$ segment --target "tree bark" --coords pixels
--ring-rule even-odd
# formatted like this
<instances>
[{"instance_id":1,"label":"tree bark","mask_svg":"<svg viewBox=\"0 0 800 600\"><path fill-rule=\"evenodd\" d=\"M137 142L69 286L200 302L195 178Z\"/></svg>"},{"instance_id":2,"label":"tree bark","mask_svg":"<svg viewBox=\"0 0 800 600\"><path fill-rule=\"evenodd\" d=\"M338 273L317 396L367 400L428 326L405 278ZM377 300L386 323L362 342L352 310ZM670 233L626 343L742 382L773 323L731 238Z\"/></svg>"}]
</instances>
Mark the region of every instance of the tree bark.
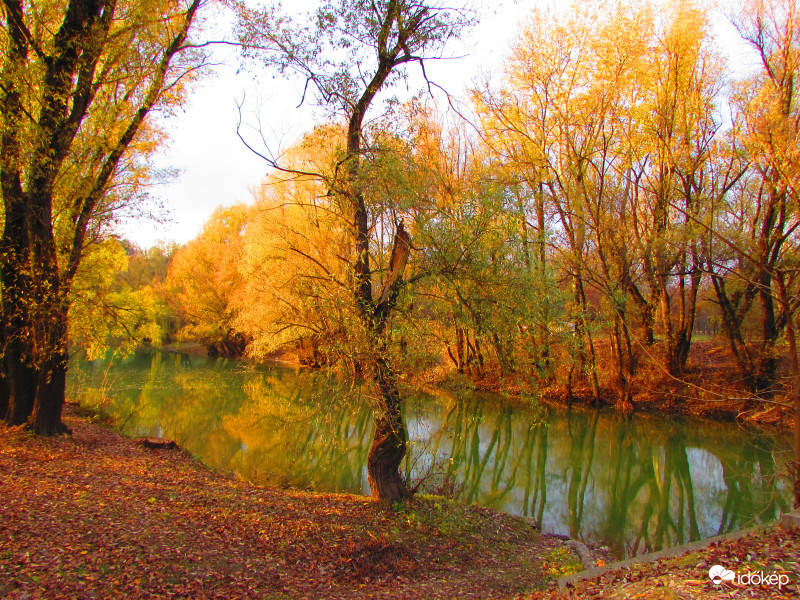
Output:
<instances>
[{"instance_id":1,"label":"tree bark","mask_svg":"<svg viewBox=\"0 0 800 600\"><path fill-rule=\"evenodd\" d=\"M30 268L26 259L26 253L28 242L24 204L12 201L6 195L6 219L2 238L0 242L3 258L0 264L0 282L3 288L2 301L2 321L0 325L3 329L5 374L9 393L7 406L3 414L6 424L14 426L24 424L31 414L36 394L36 372L33 364L32 347L32 326L25 296L26 290L30 293L31 285Z\"/></svg>"},{"instance_id":2,"label":"tree bark","mask_svg":"<svg viewBox=\"0 0 800 600\"><path fill-rule=\"evenodd\" d=\"M411 495L399 469L406 452L406 432L402 419L400 398L392 370L385 358L378 356L376 360L376 369L375 376L381 392L381 401L375 411L375 435L368 457L368 481L374 497L391 501L401 501Z\"/></svg>"},{"instance_id":3,"label":"tree bark","mask_svg":"<svg viewBox=\"0 0 800 600\"><path fill-rule=\"evenodd\" d=\"M3 353L0 353L0 420L4 420L6 414L9 406L10 396L10 388L7 370ZM5 336L2 322L0 319L0 348L5 348ZM2 311L2 307L0 307L0 311Z\"/></svg>"},{"instance_id":4,"label":"tree bark","mask_svg":"<svg viewBox=\"0 0 800 600\"><path fill-rule=\"evenodd\" d=\"M36 372L29 362L29 356L25 351L24 346L17 341L10 341L6 343L5 356L5 363L8 375L8 384L9 396L5 419L6 424L13 426L25 424L32 413L37 386Z\"/></svg>"},{"instance_id":5,"label":"tree bark","mask_svg":"<svg viewBox=\"0 0 800 600\"><path fill-rule=\"evenodd\" d=\"M573 277L573 288L575 303L578 308L578 313L575 318L574 325L576 336L581 342L578 353L579 371L588 382L590 386L593 401L595 405L600 405L600 388L597 373L596 351L588 320L588 305L583 282L580 275L576 273Z\"/></svg>"},{"instance_id":6,"label":"tree bark","mask_svg":"<svg viewBox=\"0 0 800 600\"><path fill-rule=\"evenodd\" d=\"M63 304L54 313L45 333L47 353L38 370L37 394L32 413L29 419L29 424L36 434L47 436L55 436L70 432L69 428L64 425L61 420L66 390L66 378L68 363L67 335L68 323L68 314Z\"/></svg>"},{"instance_id":7,"label":"tree bark","mask_svg":"<svg viewBox=\"0 0 800 600\"><path fill-rule=\"evenodd\" d=\"M401 412L401 401L393 369L389 361L385 329L391 312L395 305L402 281L402 276L409 256L411 243L401 221L397 226L389 271L385 285L369 319L368 326L374 351L372 359L373 378L380 391L380 399L374 413L376 431L368 457L368 480L373 496L378 500L401 501L411 495L399 470L406 451L406 434Z\"/></svg>"},{"instance_id":8,"label":"tree bark","mask_svg":"<svg viewBox=\"0 0 800 600\"><path fill-rule=\"evenodd\" d=\"M627 413L634 411L633 394L631 388L635 371L634 360L631 342L626 323L624 310L619 305L616 309L612 340L612 348L615 360L616 381L618 397L615 407L622 412Z\"/></svg>"}]
</instances>

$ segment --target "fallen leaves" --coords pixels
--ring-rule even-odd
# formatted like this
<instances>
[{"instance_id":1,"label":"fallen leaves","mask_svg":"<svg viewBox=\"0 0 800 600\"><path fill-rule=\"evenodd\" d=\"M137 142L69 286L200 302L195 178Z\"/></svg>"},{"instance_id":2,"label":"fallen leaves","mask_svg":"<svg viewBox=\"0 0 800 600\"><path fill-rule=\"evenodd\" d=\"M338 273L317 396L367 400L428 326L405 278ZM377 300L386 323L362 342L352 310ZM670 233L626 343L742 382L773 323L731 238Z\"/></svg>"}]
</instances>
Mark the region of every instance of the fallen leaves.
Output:
<instances>
[{"instance_id":1,"label":"fallen leaves","mask_svg":"<svg viewBox=\"0 0 800 600\"><path fill-rule=\"evenodd\" d=\"M257 487L212 472L178 450L149 450L104 428L86 423L68 412L66 420L74 435L53 439L35 437L18 428L0 428L0 541L0 598L280 598L284 599L383 598L540 598L562 595L553 585L575 557L558 537L537 534L521 520L476 506L464 507L442 499L419 498L397 511L362 497ZM701 552L609 573L563 592L566 597L641 598L797 598L800 581L800 541L798 533L778 529L714 545ZM746 569L787 574L792 583L779 590L769 586L714 586L706 576L709 568L717 563L739 572Z\"/></svg>"},{"instance_id":2,"label":"fallen leaves","mask_svg":"<svg viewBox=\"0 0 800 600\"><path fill-rule=\"evenodd\" d=\"M679 557L635 565L629 568L609 572L599 577L577 583L574 587L563 592L563 596L569 598L601 597L611 599L642 598L684 598L716 600L722 597L779 600L783 598L797 598L800 594L800 531L775 527L742 538L714 543L702 551L691 552ZM739 574L759 571L770 575L774 573L787 575L789 583L780 587L773 585L753 585L736 580L715 585L708 576L709 569L714 565L721 565Z\"/></svg>"},{"instance_id":3,"label":"fallen leaves","mask_svg":"<svg viewBox=\"0 0 800 600\"><path fill-rule=\"evenodd\" d=\"M0 598L85 598L108 597L143 598L504 598L553 583L537 558L562 545L560 540L537 534L519 520L484 509L419 498L400 513L361 497L261 488L211 472L179 450L149 450L102 427L86 423L68 412L65 418L74 435L55 439L37 438L17 428L0 429L0 489L3 495L0 523Z\"/></svg>"}]
</instances>

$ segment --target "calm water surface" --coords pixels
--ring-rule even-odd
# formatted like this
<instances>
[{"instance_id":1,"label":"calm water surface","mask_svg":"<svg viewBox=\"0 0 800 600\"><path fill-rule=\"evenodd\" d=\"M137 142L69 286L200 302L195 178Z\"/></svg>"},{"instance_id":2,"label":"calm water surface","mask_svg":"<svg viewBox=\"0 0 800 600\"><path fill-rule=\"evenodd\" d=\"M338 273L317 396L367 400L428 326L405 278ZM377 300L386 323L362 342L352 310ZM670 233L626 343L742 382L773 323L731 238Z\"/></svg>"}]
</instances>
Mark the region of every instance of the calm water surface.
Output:
<instances>
[{"instance_id":1,"label":"calm water surface","mask_svg":"<svg viewBox=\"0 0 800 600\"><path fill-rule=\"evenodd\" d=\"M779 476L792 444L790 438L744 429L735 424L644 415L623 416L613 412L527 408L475 393L418 395L406 402L404 415L412 447L404 468L414 482L423 480L421 490L454 494L462 501L538 519L544 531L607 544L623 555L633 555L776 519L791 504L788 484ZM127 434L169 437L214 468L257 483L277 483L324 491L344 491L368 494L366 458L373 432L368 401L357 388L344 389L324 374L279 366L253 367L239 361L157 352L139 354L111 365L106 361L76 362L70 372L70 391L85 404L98 405L117 418Z\"/></svg>"}]
</instances>

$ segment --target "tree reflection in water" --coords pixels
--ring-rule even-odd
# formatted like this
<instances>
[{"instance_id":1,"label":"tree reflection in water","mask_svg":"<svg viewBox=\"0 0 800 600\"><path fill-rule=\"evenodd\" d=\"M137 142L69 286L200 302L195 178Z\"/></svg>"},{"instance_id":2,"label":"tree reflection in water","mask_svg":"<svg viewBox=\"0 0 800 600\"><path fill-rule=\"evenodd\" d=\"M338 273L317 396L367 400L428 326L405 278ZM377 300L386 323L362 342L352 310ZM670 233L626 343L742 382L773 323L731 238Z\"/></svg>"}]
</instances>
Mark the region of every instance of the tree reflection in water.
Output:
<instances>
[{"instance_id":1,"label":"tree reflection in water","mask_svg":"<svg viewBox=\"0 0 800 600\"><path fill-rule=\"evenodd\" d=\"M610 544L621 554L632 555L771 520L790 507L788 488L779 475L784 467L776 448L791 448L788 438L742 429L733 424L642 415L623 416L613 412L527 408L475 393L442 393L437 396L421 394L407 401L404 415L411 444L405 466L412 483L421 481L420 491L455 493L460 500L538 519L543 530ZM372 416L356 385L345 387L323 372L277 367L254 368L235 360L198 358L174 353L142 353L109 367L106 363L79 363L71 370L73 395L114 415L129 434L168 436L218 471L233 472L250 481L330 491L367 493L366 458L372 438Z\"/></svg>"}]
</instances>

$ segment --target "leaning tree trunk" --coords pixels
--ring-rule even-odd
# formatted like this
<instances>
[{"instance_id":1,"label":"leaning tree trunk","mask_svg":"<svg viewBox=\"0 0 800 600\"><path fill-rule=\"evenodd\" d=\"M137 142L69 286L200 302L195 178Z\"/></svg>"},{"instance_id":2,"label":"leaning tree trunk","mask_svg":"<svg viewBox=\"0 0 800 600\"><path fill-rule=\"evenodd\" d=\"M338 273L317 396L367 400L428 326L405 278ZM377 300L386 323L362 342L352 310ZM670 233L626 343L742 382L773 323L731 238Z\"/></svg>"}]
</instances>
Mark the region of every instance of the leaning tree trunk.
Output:
<instances>
[{"instance_id":1,"label":"leaning tree trunk","mask_svg":"<svg viewBox=\"0 0 800 600\"><path fill-rule=\"evenodd\" d=\"M411 495L398 469L406 453L406 435L401 412L401 401L394 372L389 360L385 331L391 312L395 305L402 283L402 276L410 253L411 241L401 221L397 226L388 273L379 297L371 302L374 309L368 316L369 330L374 351L372 363L373 378L380 392L380 399L374 413L376 432L368 457L368 480L373 496L378 500L401 501Z\"/></svg>"},{"instance_id":2,"label":"leaning tree trunk","mask_svg":"<svg viewBox=\"0 0 800 600\"><path fill-rule=\"evenodd\" d=\"M408 497L409 492L400 474L399 468L406 451L405 433L402 422L399 394L387 354L385 328L395 306L411 246L410 236L405 231L402 221L397 225L388 272L378 298L373 297L370 254L368 213L363 193L359 186L362 122L370 103L395 65L384 56L380 59L378 69L356 105L348 126L347 141L348 164L346 170L345 193L351 203L355 253L353 294L356 306L373 351L372 369L374 381L380 390L379 406L375 408L375 436L368 458L368 479L373 497L379 500L400 501Z\"/></svg>"},{"instance_id":3,"label":"leaning tree trunk","mask_svg":"<svg viewBox=\"0 0 800 600\"><path fill-rule=\"evenodd\" d=\"M399 466L405 453L405 436L400 411L400 398L387 354L385 328L393 310L402 284L402 276L410 251L410 237L404 230L402 222L398 223L388 272L379 296L373 297L370 257L370 235L369 216L362 188L363 174L360 169L364 119L372 102L395 68L419 58L409 53L409 47L414 47L431 34L435 39L438 26L428 27L438 19L434 15L438 9L430 9L423 5L410 5L392 0L376 10L378 34L374 40L377 62L375 69L354 105L348 119L345 169L341 172L340 188L352 208L353 248L355 256L353 267L353 289L355 303L373 353L372 369L374 380L381 392L380 405L375 412L376 434L368 459L368 474L373 496L382 500L403 500L409 493L399 473Z\"/></svg>"}]
</instances>

